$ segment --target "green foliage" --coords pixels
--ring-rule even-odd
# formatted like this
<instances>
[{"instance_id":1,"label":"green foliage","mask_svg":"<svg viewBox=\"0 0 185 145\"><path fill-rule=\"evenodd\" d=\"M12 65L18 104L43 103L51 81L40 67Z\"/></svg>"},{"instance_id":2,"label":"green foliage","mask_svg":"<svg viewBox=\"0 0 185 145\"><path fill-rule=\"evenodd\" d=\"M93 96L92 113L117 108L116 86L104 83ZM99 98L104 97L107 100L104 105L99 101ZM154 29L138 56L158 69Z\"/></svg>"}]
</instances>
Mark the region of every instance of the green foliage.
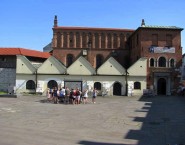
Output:
<instances>
[{"instance_id":1,"label":"green foliage","mask_svg":"<svg viewBox=\"0 0 185 145\"><path fill-rule=\"evenodd\" d=\"M7 92L0 91L0 94L7 94Z\"/></svg>"}]
</instances>

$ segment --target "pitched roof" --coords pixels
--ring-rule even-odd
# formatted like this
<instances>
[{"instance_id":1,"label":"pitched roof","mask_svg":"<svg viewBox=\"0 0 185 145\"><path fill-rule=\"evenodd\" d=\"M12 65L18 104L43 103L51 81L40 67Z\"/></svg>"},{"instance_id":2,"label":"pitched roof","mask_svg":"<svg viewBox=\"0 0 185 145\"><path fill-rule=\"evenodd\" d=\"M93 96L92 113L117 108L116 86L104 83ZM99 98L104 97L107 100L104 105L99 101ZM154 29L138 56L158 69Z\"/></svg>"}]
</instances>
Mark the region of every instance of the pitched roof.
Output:
<instances>
[{"instance_id":1,"label":"pitched roof","mask_svg":"<svg viewBox=\"0 0 185 145\"><path fill-rule=\"evenodd\" d=\"M164 29L176 29L179 30L177 29L182 30L184 29L179 27L173 26L164 26L150 25L143 25L145 26L141 26L141 28L151 28Z\"/></svg>"},{"instance_id":2,"label":"pitched roof","mask_svg":"<svg viewBox=\"0 0 185 145\"><path fill-rule=\"evenodd\" d=\"M21 55L35 57L44 58L48 58L50 57L50 53L46 52L36 51L37 50L32 50L21 48L0 48L0 55Z\"/></svg>"}]
</instances>

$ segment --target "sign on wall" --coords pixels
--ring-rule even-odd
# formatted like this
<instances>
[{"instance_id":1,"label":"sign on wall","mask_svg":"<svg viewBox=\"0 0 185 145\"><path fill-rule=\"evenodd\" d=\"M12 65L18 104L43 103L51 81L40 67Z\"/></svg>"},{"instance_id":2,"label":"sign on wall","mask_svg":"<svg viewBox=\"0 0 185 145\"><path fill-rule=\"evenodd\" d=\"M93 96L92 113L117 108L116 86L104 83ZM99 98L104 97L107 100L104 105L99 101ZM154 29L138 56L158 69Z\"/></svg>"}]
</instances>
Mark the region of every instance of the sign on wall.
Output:
<instances>
[{"instance_id":1,"label":"sign on wall","mask_svg":"<svg viewBox=\"0 0 185 145\"><path fill-rule=\"evenodd\" d=\"M152 46L149 48L149 52L154 53L175 53L175 47L158 47Z\"/></svg>"},{"instance_id":2,"label":"sign on wall","mask_svg":"<svg viewBox=\"0 0 185 145\"><path fill-rule=\"evenodd\" d=\"M66 89L67 86L71 91L71 89L75 89L80 88L78 89L82 90L82 81L64 81L64 85Z\"/></svg>"}]
</instances>

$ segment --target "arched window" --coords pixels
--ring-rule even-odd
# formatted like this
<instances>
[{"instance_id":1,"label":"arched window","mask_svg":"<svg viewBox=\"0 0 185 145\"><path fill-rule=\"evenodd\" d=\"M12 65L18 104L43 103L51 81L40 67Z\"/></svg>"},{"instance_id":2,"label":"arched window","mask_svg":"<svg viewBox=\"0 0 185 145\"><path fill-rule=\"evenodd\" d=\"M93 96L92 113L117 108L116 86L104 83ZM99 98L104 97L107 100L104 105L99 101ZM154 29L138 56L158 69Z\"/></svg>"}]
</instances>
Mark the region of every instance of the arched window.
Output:
<instances>
[{"instance_id":1,"label":"arched window","mask_svg":"<svg viewBox=\"0 0 185 145\"><path fill-rule=\"evenodd\" d=\"M158 66L161 67L166 67L166 58L164 57L160 57L158 61Z\"/></svg>"},{"instance_id":2,"label":"arched window","mask_svg":"<svg viewBox=\"0 0 185 145\"><path fill-rule=\"evenodd\" d=\"M98 89L96 90L101 90L101 83L99 82L95 82L94 84L94 88Z\"/></svg>"},{"instance_id":3,"label":"arched window","mask_svg":"<svg viewBox=\"0 0 185 145\"><path fill-rule=\"evenodd\" d=\"M175 60L174 59L170 59L169 66L173 68L175 67Z\"/></svg>"},{"instance_id":4,"label":"arched window","mask_svg":"<svg viewBox=\"0 0 185 145\"><path fill-rule=\"evenodd\" d=\"M103 62L103 56L101 54L97 54L99 55L96 55L96 68L97 68L101 66Z\"/></svg>"},{"instance_id":5,"label":"arched window","mask_svg":"<svg viewBox=\"0 0 185 145\"><path fill-rule=\"evenodd\" d=\"M139 82L134 82L134 89L141 89L141 83Z\"/></svg>"},{"instance_id":6,"label":"arched window","mask_svg":"<svg viewBox=\"0 0 185 145\"><path fill-rule=\"evenodd\" d=\"M68 54L66 60L67 58L66 62L66 66L69 67L73 62L74 56L72 54Z\"/></svg>"},{"instance_id":7,"label":"arched window","mask_svg":"<svg viewBox=\"0 0 185 145\"><path fill-rule=\"evenodd\" d=\"M150 67L154 67L155 65L155 63L154 58L151 58L150 61Z\"/></svg>"},{"instance_id":8,"label":"arched window","mask_svg":"<svg viewBox=\"0 0 185 145\"><path fill-rule=\"evenodd\" d=\"M56 81L54 80L50 80L47 85L48 88L52 89L53 87L57 87L58 89L58 85Z\"/></svg>"},{"instance_id":9,"label":"arched window","mask_svg":"<svg viewBox=\"0 0 185 145\"><path fill-rule=\"evenodd\" d=\"M32 80L28 80L26 83L26 89L35 89L35 82Z\"/></svg>"}]
</instances>

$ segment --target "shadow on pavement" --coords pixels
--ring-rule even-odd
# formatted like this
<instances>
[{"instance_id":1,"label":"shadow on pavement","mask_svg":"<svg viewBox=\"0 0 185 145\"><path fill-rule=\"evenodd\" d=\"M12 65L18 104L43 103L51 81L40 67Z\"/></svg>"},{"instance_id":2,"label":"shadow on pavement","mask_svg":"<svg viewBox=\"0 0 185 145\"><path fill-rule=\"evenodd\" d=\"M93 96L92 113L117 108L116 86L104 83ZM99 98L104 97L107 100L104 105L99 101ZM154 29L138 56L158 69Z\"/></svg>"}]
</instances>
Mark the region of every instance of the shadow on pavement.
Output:
<instances>
[{"instance_id":1,"label":"shadow on pavement","mask_svg":"<svg viewBox=\"0 0 185 145\"><path fill-rule=\"evenodd\" d=\"M135 110L135 112L146 112L146 116L144 117L138 117L140 116L133 117L133 121L138 122L142 124L141 128L138 130L131 130L127 133L128 134L122 138L127 139L131 139L136 140L139 142L138 143L134 145L185 145L185 98L181 97L169 96L157 96L153 97L142 97L137 101L145 102L143 107L138 110ZM86 145L129 145L127 144L122 144L98 142L88 141L81 141L77 143L79 144Z\"/></svg>"},{"instance_id":2,"label":"shadow on pavement","mask_svg":"<svg viewBox=\"0 0 185 145\"><path fill-rule=\"evenodd\" d=\"M133 120L134 121L142 123L140 130L130 130L124 138L127 139L131 139L138 140L138 141L137 145L184 145L185 143L185 98L181 97L169 96L156 96L152 97L141 97L138 101L146 102L143 107L138 110L134 110L137 112L147 112L146 116L144 117L134 117Z\"/></svg>"},{"instance_id":3,"label":"shadow on pavement","mask_svg":"<svg viewBox=\"0 0 185 145\"><path fill-rule=\"evenodd\" d=\"M77 144L86 145L125 145L127 144L123 144L109 143L95 142L92 141L81 141Z\"/></svg>"}]
</instances>

